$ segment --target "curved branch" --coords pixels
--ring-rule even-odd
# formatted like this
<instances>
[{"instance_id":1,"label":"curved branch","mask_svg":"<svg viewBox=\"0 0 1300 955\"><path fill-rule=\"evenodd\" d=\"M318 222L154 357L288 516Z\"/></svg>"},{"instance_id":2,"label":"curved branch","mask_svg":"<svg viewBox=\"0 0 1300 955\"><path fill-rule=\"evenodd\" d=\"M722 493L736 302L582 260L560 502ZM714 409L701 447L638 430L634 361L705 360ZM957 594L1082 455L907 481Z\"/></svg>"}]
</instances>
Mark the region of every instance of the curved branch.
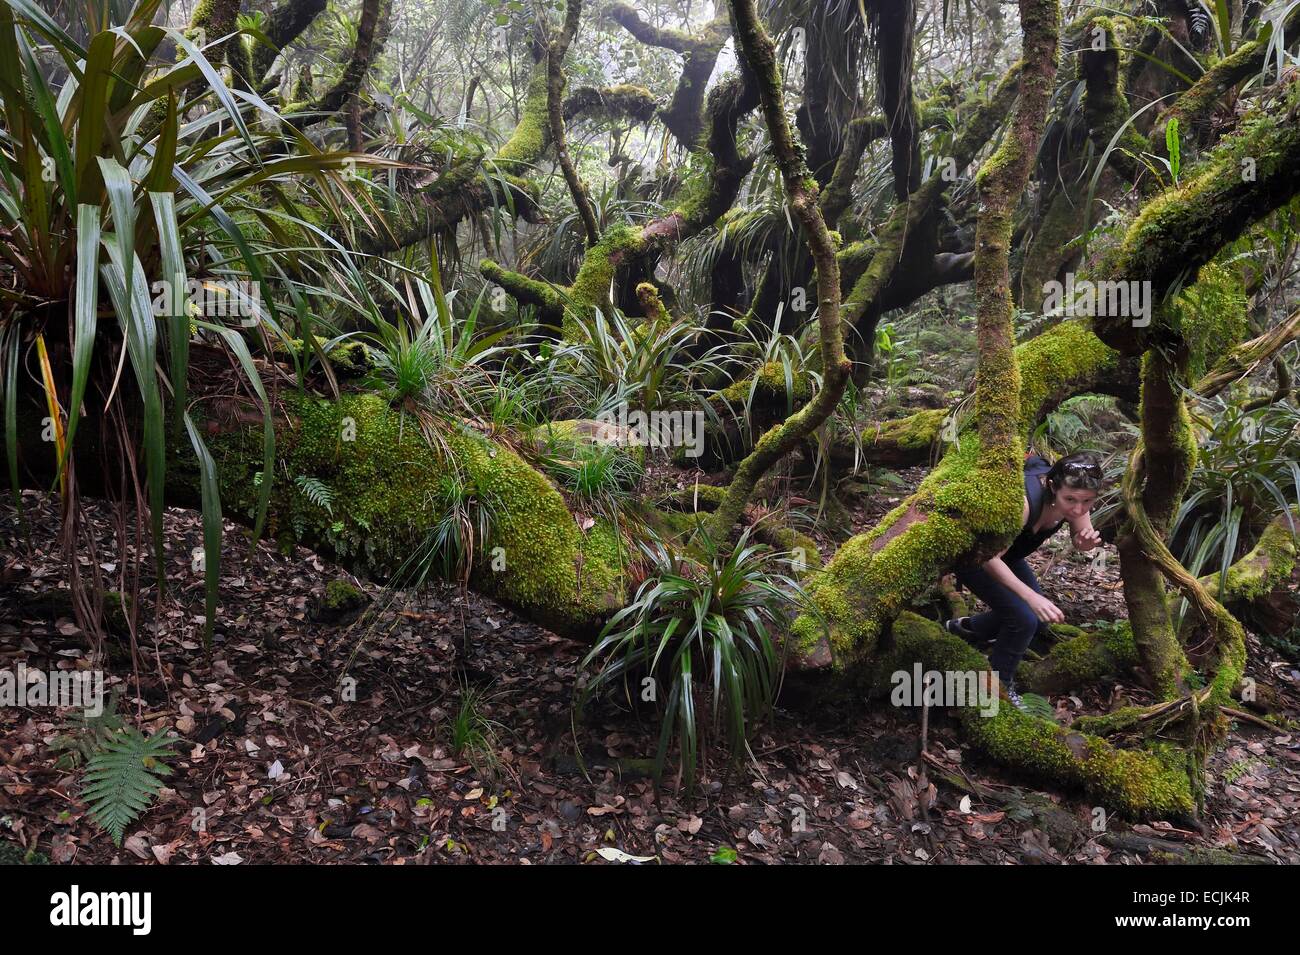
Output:
<instances>
[{"instance_id":1,"label":"curved branch","mask_svg":"<svg viewBox=\"0 0 1300 955\"><path fill-rule=\"evenodd\" d=\"M267 75L281 51L300 36L326 7L326 0L285 0L269 12L264 34L273 45L273 49L260 43L255 46L252 56L252 80L259 90L266 91L265 83Z\"/></svg>"},{"instance_id":2,"label":"curved branch","mask_svg":"<svg viewBox=\"0 0 1300 955\"><path fill-rule=\"evenodd\" d=\"M581 0L567 0L564 24L560 32L550 43L546 56L547 80L547 107L550 135L565 179L586 233L587 245L592 247L599 241L600 229L587 189L580 177L569 153L565 132L563 95L566 82L562 64L569 47L576 35L581 15Z\"/></svg>"},{"instance_id":3,"label":"curved branch","mask_svg":"<svg viewBox=\"0 0 1300 955\"><path fill-rule=\"evenodd\" d=\"M1203 397L1212 397L1231 384L1251 374L1263 364L1273 358L1280 350L1300 336L1300 309L1288 318L1260 336L1238 345L1219 360L1211 370L1196 383L1194 390Z\"/></svg>"},{"instance_id":4,"label":"curved branch","mask_svg":"<svg viewBox=\"0 0 1300 955\"><path fill-rule=\"evenodd\" d=\"M731 33L729 19L722 13L695 33L654 27L642 19L635 9L623 3L615 3L606 9L605 16L622 26L636 39L648 45L671 50L683 55L683 67L670 104L660 115L669 131L681 146L688 149L697 148L704 127L703 108L708 81L714 70L717 58Z\"/></svg>"},{"instance_id":5,"label":"curved branch","mask_svg":"<svg viewBox=\"0 0 1300 955\"><path fill-rule=\"evenodd\" d=\"M306 109L311 112L328 115L338 112L359 89L367 73L382 51L389 33L392 0L364 0L358 27L358 39L347 66L336 84ZM308 123L320 121L326 116L313 117Z\"/></svg>"},{"instance_id":6,"label":"curved branch","mask_svg":"<svg viewBox=\"0 0 1300 955\"><path fill-rule=\"evenodd\" d=\"M817 189L787 122L773 41L757 17L754 0L731 0L739 51L757 80L761 108L792 212L799 222L817 268L819 345L823 374L822 388L806 406L764 435L739 467L720 505L706 526L715 541L727 538L761 477L819 426L834 412L848 380L849 363L844 354L840 316L839 275L834 246L817 202Z\"/></svg>"}]
</instances>

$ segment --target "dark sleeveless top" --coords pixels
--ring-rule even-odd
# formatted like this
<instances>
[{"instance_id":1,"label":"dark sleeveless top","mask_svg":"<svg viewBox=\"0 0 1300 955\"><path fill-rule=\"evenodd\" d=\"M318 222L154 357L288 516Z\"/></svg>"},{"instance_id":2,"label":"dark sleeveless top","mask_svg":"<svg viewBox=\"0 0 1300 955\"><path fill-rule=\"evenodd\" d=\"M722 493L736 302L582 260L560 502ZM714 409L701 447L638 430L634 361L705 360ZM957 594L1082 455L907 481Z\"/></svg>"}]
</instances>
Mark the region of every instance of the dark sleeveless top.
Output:
<instances>
[{"instance_id":1,"label":"dark sleeveless top","mask_svg":"<svg viewBox=\"0 0 1300 955\"><path fill-rule=\"evenodd\" d=\"M1026 523L1003 556L1003 561L1008 561L1023 558L1034 551L1060 528L1064 520L1035 533L1032 529L1040 517L1046 501L1047 492L1045 487L1039 478L1047 474L1051 467L1050 463L1037 454L1030 454L1026 459L1024 467L1025 492L1029 507L1029 513Z\"/></svg>"}]
</instances>

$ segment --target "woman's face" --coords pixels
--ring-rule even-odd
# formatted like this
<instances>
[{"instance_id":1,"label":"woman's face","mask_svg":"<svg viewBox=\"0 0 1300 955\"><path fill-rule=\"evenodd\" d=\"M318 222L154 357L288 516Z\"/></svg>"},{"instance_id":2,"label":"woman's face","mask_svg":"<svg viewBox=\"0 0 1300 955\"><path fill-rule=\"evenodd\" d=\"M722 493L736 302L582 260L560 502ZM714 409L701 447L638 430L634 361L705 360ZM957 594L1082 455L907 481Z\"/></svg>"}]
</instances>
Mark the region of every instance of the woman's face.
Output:
<instances>
[{"instance_id":1,"label":"woman's face","mask_svg":"<svg viewBox=\"0 0 1300 955\"><path fill-rule=\"evenodd\" d=\"M1098 491L1065 486L1056 490L1053 503L1058 510L1069 519L1076 520L1082 517L1088 513L1098 497Z\"/></svg>"}]
</instances>

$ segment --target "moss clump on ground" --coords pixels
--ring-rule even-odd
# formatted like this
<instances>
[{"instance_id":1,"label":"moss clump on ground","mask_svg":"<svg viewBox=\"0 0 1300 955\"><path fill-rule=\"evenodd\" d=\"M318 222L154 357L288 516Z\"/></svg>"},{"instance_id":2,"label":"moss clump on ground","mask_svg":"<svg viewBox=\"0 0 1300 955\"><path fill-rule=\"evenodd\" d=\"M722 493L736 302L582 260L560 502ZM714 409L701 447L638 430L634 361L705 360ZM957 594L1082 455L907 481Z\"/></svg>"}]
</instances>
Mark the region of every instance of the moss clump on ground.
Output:
<instances>
[{"instance_id":1,"label":"moss clump on ground","mask_svg":"<svg viewBox=\"0 0 1300 955\"><path fill-rule=\"evenodd\" d=\"M338 610L346 609L365 601L366 597L360 590L345 580L334 580L327 583L324 601L325 606L331 609Z\"/></svg>"},{"instance_id":2,"label":"moss clump on ground","mask_svg":"<svg viewBox=\"0 0 1300 955\"><path fill-rule=\"evenodd\" d=\"M1140 662L1130 625L1125 621L1112 627L1090 632L1082 631L1077 635L1056 644L1042 660L1022 664L1017 680L1028 689L1041 694L1061 693L1077 689L1109 676L1120 676L1133 670Z\"/></svg>"},{"instance_id":3,"label":"moss clump on ground","mask_svg":"<svg viewBox=\"0 0 1300 955\"><path fill-rule=\"evenodd\" d=\"M6 840L0 840L0 865L49 865L49 859L45 854L38 852L33 848L25 851L19 844Z\"/></svg>"}]
</instances>

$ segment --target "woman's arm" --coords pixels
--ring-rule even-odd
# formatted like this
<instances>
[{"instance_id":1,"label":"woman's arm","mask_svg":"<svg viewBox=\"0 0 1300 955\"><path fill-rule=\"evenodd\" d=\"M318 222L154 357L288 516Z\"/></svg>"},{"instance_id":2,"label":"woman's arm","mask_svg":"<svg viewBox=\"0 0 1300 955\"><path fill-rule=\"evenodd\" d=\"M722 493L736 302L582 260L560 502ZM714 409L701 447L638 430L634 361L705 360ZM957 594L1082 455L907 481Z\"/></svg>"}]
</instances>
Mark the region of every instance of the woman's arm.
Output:
<instances>
[{"instance_id":1,"label":"woman's arm","mask_svg":"<svg viewBox=\"0 0 1300 955\"><path fill-rule=\"evenodd\" d=\"M1057 623L1065 621L1064 613L1051 601L1027 585L1010 570L1000 554L985 563L984 568L994 579L1024 601L1039 619L1048 623Z\"/></svg>"},{"instance_id":2,"label":"woman's arm","mask_svg":"<svg viewBox=\"0 0 1300 955\"><path fill-rule=\"evenodd\" d=\"M1095 530L1091 522L1089 513L1085 513L1081 518L1069 521L1071 528L1074 547L1082 553L1103 545L1099 532Z\"/></svg>"},{"instance_id":3,"label":"woman's arm","mask_svg":"<svg viewBox=\"0 0 1300 955\"><path fill-rule=\"evenodd\" d=\"M1032 589L1017 577L1002 559L1005 549L983 565L984 569L999 583L1021 598L1031 609L1039 619L1045 622L1064 622L1064 614L1055 604ZM1022 526L1027 522L1030 508L1026 497L1022 509Z\"/></svg>"}]
</instances>

